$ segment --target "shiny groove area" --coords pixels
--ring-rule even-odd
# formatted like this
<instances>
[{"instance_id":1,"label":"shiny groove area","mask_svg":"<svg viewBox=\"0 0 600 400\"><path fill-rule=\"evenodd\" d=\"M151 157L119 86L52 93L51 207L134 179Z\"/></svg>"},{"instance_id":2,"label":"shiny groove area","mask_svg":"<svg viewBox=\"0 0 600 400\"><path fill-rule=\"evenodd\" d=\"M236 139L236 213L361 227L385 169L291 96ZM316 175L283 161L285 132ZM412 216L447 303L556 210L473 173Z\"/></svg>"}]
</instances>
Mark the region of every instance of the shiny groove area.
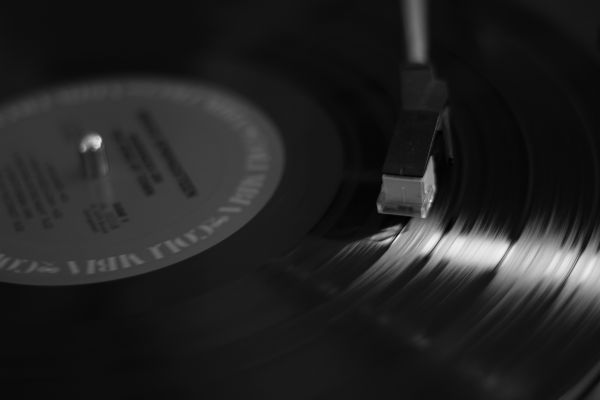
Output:
<instances>
[{"instance_id":1,"label":"shiny groove area","mask_svg":"<svg viewBox=\"0 0 600 400\"><path fill-rule=\"evenodd\" d=\"M436 204L431 217L424 221L412 220L397 236L384 254L347 289L355 295L368 298L371 313L386 321L386 325L402 326L395 333L410 346L428 355L431 363L438 366L485 398L554 398L576 384L600 357L600 240L598 207L600 132L598 121L581 104L599 104L600 98L563 72L564 65L507 38L499 38L489 31L481 40L494 42L486 61L478 65L464 96L455 88L457 134L463 159L459 185L448 186L439 196L445 200ZM523 91L543 99L543 106L522 97ZM478 99L486 101L483 106L473 101L473 89L478 91ZM592 75L594 67L581 60L584 69ZM595 81L587 83L590 88L599 86Z\"/></svg>"}]
</instances>

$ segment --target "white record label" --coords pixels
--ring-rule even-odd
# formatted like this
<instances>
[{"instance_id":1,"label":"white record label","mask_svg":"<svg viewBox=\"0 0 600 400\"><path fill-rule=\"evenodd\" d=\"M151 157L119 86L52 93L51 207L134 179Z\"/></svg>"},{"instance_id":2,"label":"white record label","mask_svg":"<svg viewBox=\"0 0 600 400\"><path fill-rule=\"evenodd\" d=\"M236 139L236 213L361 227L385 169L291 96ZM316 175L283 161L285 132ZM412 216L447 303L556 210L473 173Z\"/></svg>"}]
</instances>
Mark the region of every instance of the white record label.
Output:
<instances>
[{"instance_id":1,"label":"white record label","mask_svg":"<svg viewBox=\"0 0 600 400\"><path fill-rule=\"evenodd\" d=\"M56 89L14 102L0 109L0 281L38 285L66 285L107 281L140 274L168 266L195 255L222 241L246 224L265 206L277 187L284 168L284 150L278 130L267 116L247 101L234 94L203 84L152 80L125 80L97 82ZM105 176L95 179L84 179L77 143L86 132L95 132L103 138L109 170Z\"/></svg>"}]
</instances>

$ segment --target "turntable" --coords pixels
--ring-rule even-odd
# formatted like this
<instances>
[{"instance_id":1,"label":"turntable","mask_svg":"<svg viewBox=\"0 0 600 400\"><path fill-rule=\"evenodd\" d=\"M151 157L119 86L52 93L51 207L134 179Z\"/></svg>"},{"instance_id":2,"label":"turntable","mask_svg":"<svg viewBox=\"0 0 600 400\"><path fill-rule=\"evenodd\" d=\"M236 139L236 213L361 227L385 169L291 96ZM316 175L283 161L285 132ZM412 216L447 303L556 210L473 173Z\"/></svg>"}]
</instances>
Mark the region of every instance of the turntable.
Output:
<instances>
[{"instance_id":1,"label":"turntable","mask_svg":"<svg viewBox=\"0 0 600 400\"><path fill-rule=\"evenodd\" d=\"M593 399L600 396L600 134L599 4L593 2L491 1L429 1L429 9L419 9L425 1L205 1L194 4L40 6L22 3L3 5L0 17L0 297L3 318L0 340L0 379L4 398L207 398L316 399L320 398L493 399ZM411 35L424 34L425 54Z\"/></svg>"}]
</instances>

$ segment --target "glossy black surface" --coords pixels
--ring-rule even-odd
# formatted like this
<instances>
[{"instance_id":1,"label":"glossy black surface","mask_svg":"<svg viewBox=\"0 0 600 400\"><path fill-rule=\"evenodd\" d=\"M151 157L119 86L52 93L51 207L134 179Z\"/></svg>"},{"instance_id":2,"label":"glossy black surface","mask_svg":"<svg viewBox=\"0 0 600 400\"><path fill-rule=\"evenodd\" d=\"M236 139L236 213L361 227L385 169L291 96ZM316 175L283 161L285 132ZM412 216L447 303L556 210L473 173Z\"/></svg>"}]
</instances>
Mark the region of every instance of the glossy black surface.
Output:
<instances>
[{"instance_id":1,"label":"glossy black surface","mask_svg":"<svg viewBox=\"0 0 600 400\"><path fill-rule=\"evenodd\" d=\"M293 6L266 1L253 4L204 2L201 9L81 9L69 14L53 8L29 21L25 5L5 14L3 47L8 61L0 68L5 98L45 85L93 76L137 72L207 79L245 94L283 126L284 141L291 158L282 187L260 217L222 244L177 266L118 282L76 287L42 288L0 284L4 320L0 332L0 380L6 390L16 390L25 397L126 398L369 398L546 399L585 393L587 385L577 386L600 357L600 237L599 233L600 69L582 48L532 15L502 6L477 7L473 2L455 2L452 14L461 28L436 35L436 57L449 84L456 163L439 167L439 195L428 220L378 216L375 209L380 171L395 121L398 43L394 1L375 6L361 2L299 2ZM32 30L17 28L28 20Z\"/></svg>"}]
</instances>

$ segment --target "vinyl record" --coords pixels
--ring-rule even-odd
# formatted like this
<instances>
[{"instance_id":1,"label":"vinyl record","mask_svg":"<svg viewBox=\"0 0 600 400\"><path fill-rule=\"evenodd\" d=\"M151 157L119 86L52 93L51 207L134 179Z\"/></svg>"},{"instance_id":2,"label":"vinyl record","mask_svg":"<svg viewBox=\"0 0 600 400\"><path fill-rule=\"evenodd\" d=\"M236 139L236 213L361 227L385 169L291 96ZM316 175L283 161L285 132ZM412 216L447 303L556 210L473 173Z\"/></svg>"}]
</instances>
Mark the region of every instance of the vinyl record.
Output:
<instances>
[{"instance_id":1,"label":"vinyl record","mask_svg":"<svg viewBox=\"0 0 600 400\"><path fill-rule=\"evenodd\" d=\"M4 306L0 345L1 390L21 398L55 397L66 398L452 398L521 399L576 398L590 392L598 359L598 205L600 135L598 66L586 52L540 18L503 4L449 6L433 34L435 64L449 86L454 159L437 163L438 195L428 219L379 215L376 206L381 170L398 108L399 30L395 3L371 5L354 2L298 2L288 6L265 0L254 4L207 2L187 10L175 7L74 9L49 8L32 18L26 6L12 5L0 19L0 49L5 55L0 71L3 104L0 108L0 300ZM101 137L105 150L77 148L89 137ZM109 160L89 162L107 171L88 170L89 155Z\"/></svg>"}]
</instances>

